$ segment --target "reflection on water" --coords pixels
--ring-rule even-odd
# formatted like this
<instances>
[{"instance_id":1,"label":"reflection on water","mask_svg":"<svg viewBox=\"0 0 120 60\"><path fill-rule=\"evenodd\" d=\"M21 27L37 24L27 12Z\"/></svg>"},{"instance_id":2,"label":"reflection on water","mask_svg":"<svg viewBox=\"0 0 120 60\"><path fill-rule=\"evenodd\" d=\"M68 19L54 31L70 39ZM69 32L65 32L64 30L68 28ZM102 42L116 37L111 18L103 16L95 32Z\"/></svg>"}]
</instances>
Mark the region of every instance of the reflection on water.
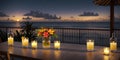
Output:
<instances>
[{"instance_id":1,"label":"reflection on water","mask_svg":"<svg viewBox=\"0 0 120 60\"><path fill-rule=\"evenodd\" d=\"M56 50L55 49L54 54L56 60L59 59L60 59L61 51L60 50Z\"/></svg>"},{"instance_id":2,"label":"reflection on water","mask_svg":"<svg viewBox=\"0 0 120 60\"><path fill-rule=\"evenodd\" d=\"M37 53L37 50L36 49L32 49L32 53L33 57L35 57Z\"/></svg>"},{"instance_id":3,"label":"reflection on water","mask_svg":"<svg viewBox=\"0 0 120 60\"><path fill-rule=\"evenodd\" d=\"M15 52L14 51L14 48L10 46L8 48L8 52L11 53Z\"/></svg>"},{"instance_id":4,"label":"reflection on water","mask_svg":"<svg viewBox=\"0 0 120 60\"><path fill-rule=\"evenodd\" d=\"M104 60L109 60L109 55L104 55Z\"/></svg>"},{"instance_id":5,"label":"reflection on water","mask_svg":"<svg viewBox=\"0 0 120 60\"><path fill-rule=\"evenodd\" d=\"M94 60L94 53L92 52L87 52L87 60Z\"/></svg>"}]
</instances>

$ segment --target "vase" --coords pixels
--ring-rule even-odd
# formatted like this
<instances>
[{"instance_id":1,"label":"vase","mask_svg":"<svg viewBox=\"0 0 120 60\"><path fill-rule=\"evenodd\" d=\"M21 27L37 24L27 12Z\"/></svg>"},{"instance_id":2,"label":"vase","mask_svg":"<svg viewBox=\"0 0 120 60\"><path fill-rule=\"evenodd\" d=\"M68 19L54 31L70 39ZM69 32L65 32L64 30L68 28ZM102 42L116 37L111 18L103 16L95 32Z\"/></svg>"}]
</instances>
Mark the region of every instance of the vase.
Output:
<instances>
[{"instance_id":1,"label":"vase","mask_svg":"<svg viewBox=\"0 0 120 60\"><path fill-rule=\"evenodd\" d=\"M50 37L46 38L43 38L42 43L42 47L45 48L50 48L50 42L51 44L50 39Z\"/></svg>"}]
</instances>

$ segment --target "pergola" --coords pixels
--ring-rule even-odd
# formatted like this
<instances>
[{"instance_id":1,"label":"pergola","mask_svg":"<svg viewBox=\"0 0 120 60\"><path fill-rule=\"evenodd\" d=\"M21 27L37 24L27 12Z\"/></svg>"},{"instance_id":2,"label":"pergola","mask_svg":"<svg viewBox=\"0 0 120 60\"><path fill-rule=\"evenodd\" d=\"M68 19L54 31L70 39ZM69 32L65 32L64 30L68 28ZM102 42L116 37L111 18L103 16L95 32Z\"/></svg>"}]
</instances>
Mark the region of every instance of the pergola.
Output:
<instances>
[{"instance_id":1,"label":"pergola","mask_svg":"<svg viewBox=\"0 0 120 60\"><path fill-rule=\"evenodd\" d=\"M114 6L116 5L120 5L120 0L94 0L94 2L96 5L103 6L110 6L110 36L111 38L113 31L114 33Z\"/></svg>"}]
</instances>

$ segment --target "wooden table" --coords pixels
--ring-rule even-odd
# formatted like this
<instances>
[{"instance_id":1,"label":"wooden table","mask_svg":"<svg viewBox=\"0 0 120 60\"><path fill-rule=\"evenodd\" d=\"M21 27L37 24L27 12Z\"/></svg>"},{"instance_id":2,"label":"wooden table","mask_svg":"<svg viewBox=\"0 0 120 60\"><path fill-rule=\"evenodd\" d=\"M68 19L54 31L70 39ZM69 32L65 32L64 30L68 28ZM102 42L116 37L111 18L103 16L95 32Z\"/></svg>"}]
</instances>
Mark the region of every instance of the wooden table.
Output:
<instances>
[{"instance_id":1,"label":"wooden table","mask_svg":"<svg viewBox=\"0 0 120 60\"><path fill-rule=\"evenodd\" d=\"M9 47L7 44L7 42L3 42L5 43L0 43L0 52L7 52L12 56L16 56L20 57L29 58L33 60L35 59L46 60L120 60L120 50L119 48L117 52L111 52L109 56L107 55L103 55L103 48L105 47L99 46L95 46L95 51L91 52L86 51L86 47L85 45L73 44L69 44L63 43L61 44L61 48L60 50L56 50L53 48L53 44L51 44L51 48L45 49L44 47L43 49L40 43L38 45L38 49L31 49L30 45L28 48L22 48L21 44L22 45L20 42L15 42L13 47Z\"/></svg>"}]
</instances>

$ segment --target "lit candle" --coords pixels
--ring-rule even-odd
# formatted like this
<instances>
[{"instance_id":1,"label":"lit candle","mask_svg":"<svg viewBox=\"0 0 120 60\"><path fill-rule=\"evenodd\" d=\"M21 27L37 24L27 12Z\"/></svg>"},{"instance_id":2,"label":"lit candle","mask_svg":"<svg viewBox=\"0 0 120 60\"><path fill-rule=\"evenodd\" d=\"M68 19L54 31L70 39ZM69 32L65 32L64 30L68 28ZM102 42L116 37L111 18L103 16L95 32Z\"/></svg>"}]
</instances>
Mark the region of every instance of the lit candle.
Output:
<instances>
[{"instance_id":1,"label":"lit candle","mask_svg":"<svg viewBox=\"0 0 120 60\"><path fill-rule=\"evenodd\" d=\"M14 42L14 38L11 36L9 37L8 38L8 45L12 46Z\"/></svg>"},{"instance_id":2,"label":"lit candle","mask_svg":"<svg viewBox=\"0 0 120 60\"><path fill-rule=\"evenodd\" d=\"M113 51L117 50L117 43L115 41L111 41L113 42L110 42L110 50Z\"/></svg>"},{"instance_id":3,"label":"lit candle","mask_svg":"<svg viewBox=\"0 0 120 60\"><path fill-rule=\"evenodd\" d=\"M31 45L33 49L37 48L37 41L33 41L31 44Z\"/></svg>"},{"instance_id":4,"label":"lit candle","mask_svg":"<svg viewBox=\"0 0 120 60\"><path fill-rule=\"evenodd\" d=\"M24 47L28 47L29 43L28 39L26 37L23 41L22 39L22 46Z\"/></svg>"},{"instance_id":5,"label":"lit candle","mask_svg":"<svg viewBox=\"0 0 120 60\"><path fill-rule=\"evenodd\" d=\"M56 49L60 49L60 41L54 41L54 48Z\"/></svg>"},{"instance_id":6,"label":"lit candle","mask_svg":"<svg viewBox=\"0 0 120 60\"><path fill-rule=\"evenodd\" d=\"M90 51L94 50L94 41L90 40L88 40L87 43L87 50Z\"/></svg>"},{"instance_id":7,"label":"lit candle","mask_svg":"<svg viewBox=\"0 0 120 60\"><path fill-rule=\"evenodd\" d=\"M109 48L105 47L107 48L104 48L104 53L105 55L109 55L110 53L110 52Z\"/></svg>"},{"instance_id":8,"label":"lit candle","mask_svg":"<svg viewBox=\"0 0 120 60\"><path fill-rule=\"evenodd\" d=\"M25 38L26 37L22 36L21 39L24 40Z\"/></svg>"}]
</instances>

